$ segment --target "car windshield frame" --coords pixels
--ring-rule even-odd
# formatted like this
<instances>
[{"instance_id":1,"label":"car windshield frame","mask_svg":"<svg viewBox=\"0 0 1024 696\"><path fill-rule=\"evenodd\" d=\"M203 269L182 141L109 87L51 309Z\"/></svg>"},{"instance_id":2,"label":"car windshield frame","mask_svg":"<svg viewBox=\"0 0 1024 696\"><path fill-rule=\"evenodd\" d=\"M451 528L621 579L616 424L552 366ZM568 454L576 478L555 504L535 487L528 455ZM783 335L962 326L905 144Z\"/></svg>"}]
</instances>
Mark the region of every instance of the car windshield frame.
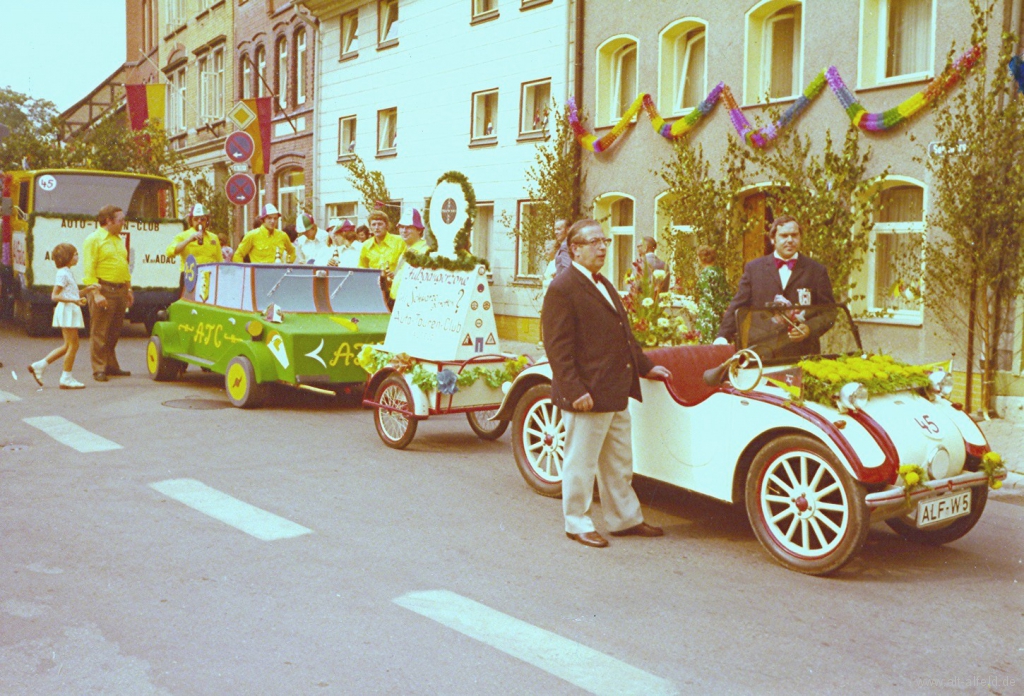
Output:
<instances>
[{"instance_id":1,"label":"car windshield frame","mask_svg":"<svg viewBox=\"0 0 1024 696\"><path fill-rule=\"evenodd\" d=\"M270 304L274 304L284 312L342 314L387 314L388 310L379 281L380 271L375 269L338 268L306 265L259 264L253 268L254 297L257 311L263 312Z\"/></svg>"},{"instance_id":2,"label":"car windshield frame","mask_svg":"<svg viewBox=\"0 0 1024 696\"><path fill-rule=\"evenodd\" d=\"M736 312L736 323L738 330L735 343L737 350L750 349L757 353L765 365L791 364L807 358L826 357L864 352L860 331L845 303L802 305L779 304L760 308L740 307ZM811 336L803 341L795 343L788 339L787 333L794 324L805 324L811 329Z\"/></svg>"},{"instance_id":3,"label":"car windshield frame","mask_svg":"<svg viewBox=\"0 0 1024 696\"><path fill-rule=\"evenodd\" d=\"M174 220L174 184L168 180L139 175L119 175L84 172L53 171L39 173L34 178L33 212L45 215L80 215L94 217L101 206L110 204L122 208L128 220Z\"/></svg>"}]
</instances>

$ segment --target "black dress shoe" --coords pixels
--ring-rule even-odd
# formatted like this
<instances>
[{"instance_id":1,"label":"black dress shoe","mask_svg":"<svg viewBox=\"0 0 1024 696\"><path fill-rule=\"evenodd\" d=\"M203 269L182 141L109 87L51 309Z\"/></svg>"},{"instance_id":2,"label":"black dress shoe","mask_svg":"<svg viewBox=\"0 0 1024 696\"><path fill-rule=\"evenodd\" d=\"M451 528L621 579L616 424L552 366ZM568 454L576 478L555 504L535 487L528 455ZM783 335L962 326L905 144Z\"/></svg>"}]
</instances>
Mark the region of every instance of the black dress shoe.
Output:
<instances>
[{"instance_id":1,"label":"black dress shoe","mask_svg":"<svg viewBox=\"0 0 1024 696\"><path fill-rule=\"evenodd\" d=\"M641 523L632 527L623 530L610 532L614 536L629 536L658 537L663 536L664 533L662 528L650 525L645 522Z\"/></svg>"},{"instance_id":2,"label":"black dress shoe","mask_svg":"<svg viewBox=\"0 0 1024 696\"><path fill-rule=\"evenodd\" d=\"M113 377L130 376L132 372L125 370L120 369L112 370L108 369L105 374L109 377Z\"/></svg>"},{"instance_id":3,"label":"black dress shoe","mask_svg":"<svg viewBox=\"0 0 1024 696\"><path fill-rule=\"evenodd\" d=\"M608 547L608 541L602 537L599 533L595 531L590 532L580 533L581 534L566 533L567 537L584 545L597 548Z\"/></svg>"},{"instance_id":4,"label":"black dress shoe","mask_svg":"<svg viewBox=\"0 0 1024 696\"><path fill-rule=\"evenodd\" d=\"M106 373L102 372L94 372L93 377L95 381L100 382L104 382L108 381L108 377Z\"/></svg>"}]
</instances>

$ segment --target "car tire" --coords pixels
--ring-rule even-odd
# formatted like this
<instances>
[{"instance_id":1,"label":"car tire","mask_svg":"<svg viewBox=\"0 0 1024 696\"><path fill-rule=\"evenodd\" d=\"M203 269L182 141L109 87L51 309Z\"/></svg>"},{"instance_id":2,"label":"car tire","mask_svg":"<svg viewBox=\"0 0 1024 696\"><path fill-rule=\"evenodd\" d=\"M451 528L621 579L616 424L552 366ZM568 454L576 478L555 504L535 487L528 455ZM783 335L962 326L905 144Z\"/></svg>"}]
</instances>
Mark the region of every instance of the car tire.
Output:
<instances>
[{"instance_id":1,"label":"car tire","mask_svg":"<svg viewBox=\"0 0 1024 696\"><path fill-rule=\"evenodd\" d=\"M252 363L246 356L235 356L228 364L225 374L225 387L228 398L233 405L240 408L255 408L262 404L266 391L266 385L258 383Z\"/></svg>"},{"instance_id":2,"label":"car tire","mask_svg":"<svg viewBox=\"0 0 1024 696\"><path fill-rule=\"evenodd\" d=\"M932 527L921 529L916 526L916 509L908 515L885 520L886 524L894 531L908 541L919 544L939 546L959 539L968 533L973 528L980 518L986 506L988 497L988 485L971 488L971 510L968 515L951 520L947 524L939 523Z\"/></svg>"},{"instance_id":3,"label":"car tire","mask_svg":"<svg viewBox=\"0 0 1024 696\"><path fill-rule=\"evenodd\" d=\"M146 350L146 365L149 376L155 381L172 381L178 378L184 370L185 364L182 362L164 355L160 338L154 336L149 339Z\"/></svg>"},{"instance_id":4,"label":"car tire","mask_svg":"<svg viewBox=\"0 0 1024 696\"><path fill-rule=\"evenodd\" d=\"M40 337L48 335L52 330L53 307L49 305L37 304L28 304L25 309L26 314L25 319L25 331L27 336L32 337Z\"/></svg>"},{"instance_id":5,"label":"car tire","mask_svg":"<svg viewBox=\"0 0 1024 696\"><path fill-rule=\"evenodd\" d=\"M865 501L865 491L825 445L807 436L789 435L772 441L757 453L747 474L745 493L746 510L753 531L767 553L783 566L805 574L822 575L839 570L863 545L868 532L870 517Z\"/></svg>"},{"instance_id":6,"label":"car tire","mask_svg":"<svg viewBox=\"0 0 1024 696\"><path fill-rule=\"evenodd\" d=\"M512 421L512 445L517 466L526 483L539 494L549 497L560 497L562 493L562 472L564 457L565 433L565 423L560 410L551 400L551 387L548 382L530 387L517 402Z\"/></svg>"},{"instance_id":7,"label":"car tire","mask_svg":"<svg viewBox=\"0 0 1024 696\"><path fill-rule=\"evenodd\" d=\"M497 413L498 409L494 409L481 411L469 411L466 413L467 419L471 428L478 437L484 440L495 440L501 437L508 428L509 421L494 421L490 420L491 416Z\"/></svg>"},{"instance_id":8,"label":"car tire","mask_svg":"<svg viewBox=\"0 0 1024 696\"><path fill-rule=\"evenodd\" d=\"M374 408L374 423L380 439L389 447L396 449L404 449L415 437L418 420L408 415L414 412L413 400L410 388L401 375L392 374L385 378L378 387L373 401L382 405Z\"/></svg>"}]
</instances>

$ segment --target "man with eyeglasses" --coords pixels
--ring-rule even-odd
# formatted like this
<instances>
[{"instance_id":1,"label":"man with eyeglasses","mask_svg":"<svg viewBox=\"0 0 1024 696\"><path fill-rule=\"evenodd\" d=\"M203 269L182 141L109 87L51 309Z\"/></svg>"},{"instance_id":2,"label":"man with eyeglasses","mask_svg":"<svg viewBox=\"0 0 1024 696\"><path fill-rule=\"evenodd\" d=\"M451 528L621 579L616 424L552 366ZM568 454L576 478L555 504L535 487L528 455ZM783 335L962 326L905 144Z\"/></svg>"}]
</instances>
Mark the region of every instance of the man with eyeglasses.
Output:
<instances>
[{"instance_id":1,"label":"man with eyeglasses","mask_svg":"<svg viewBox=\"0 0 1024 696\"><path fill-rule=\"evenodd\" d=\"M553 279L545 296L541 314L545 347L552 371L552 400L563 412L566 425L562 491L566 536L584 545L597 548L608 546L607 540L597 532L589 514L596 477L607 528L613 536L661 537L663 531L644 522L637 496L631 486L632 474L631 424L628 403L630 398L641 400L640 377L665 380L672 378L666 367L653 365L633 336L626 312L613 285L600 272L605 262L609 240L597 220L589 219L577 222L568 231L567 244L572 260L569 269Z\"/></svg>"}]
</instances>

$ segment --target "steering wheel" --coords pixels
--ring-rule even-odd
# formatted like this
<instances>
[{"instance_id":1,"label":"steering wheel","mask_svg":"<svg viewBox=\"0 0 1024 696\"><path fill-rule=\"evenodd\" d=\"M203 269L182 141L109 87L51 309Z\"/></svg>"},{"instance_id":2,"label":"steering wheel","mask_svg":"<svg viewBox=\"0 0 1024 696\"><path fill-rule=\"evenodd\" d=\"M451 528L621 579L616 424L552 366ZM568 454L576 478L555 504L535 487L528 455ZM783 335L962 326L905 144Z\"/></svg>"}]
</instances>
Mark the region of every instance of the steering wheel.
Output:
<instances>
[{"instance_id":1,"label":"steering wheel","mask_svg":"<svg viewBox=\"0 0 1024 696\"><path fill-rule=\"evenodd\" d=\"M747 392L757 387L761 380L763 373L763 365L760 357L755 351L748 349L742 349L734 355L729 366L728 375L730 384L739 391ZM752 363L756 364L756 377L752 380L745 376Z\"/></svg>"}]
</instances>

